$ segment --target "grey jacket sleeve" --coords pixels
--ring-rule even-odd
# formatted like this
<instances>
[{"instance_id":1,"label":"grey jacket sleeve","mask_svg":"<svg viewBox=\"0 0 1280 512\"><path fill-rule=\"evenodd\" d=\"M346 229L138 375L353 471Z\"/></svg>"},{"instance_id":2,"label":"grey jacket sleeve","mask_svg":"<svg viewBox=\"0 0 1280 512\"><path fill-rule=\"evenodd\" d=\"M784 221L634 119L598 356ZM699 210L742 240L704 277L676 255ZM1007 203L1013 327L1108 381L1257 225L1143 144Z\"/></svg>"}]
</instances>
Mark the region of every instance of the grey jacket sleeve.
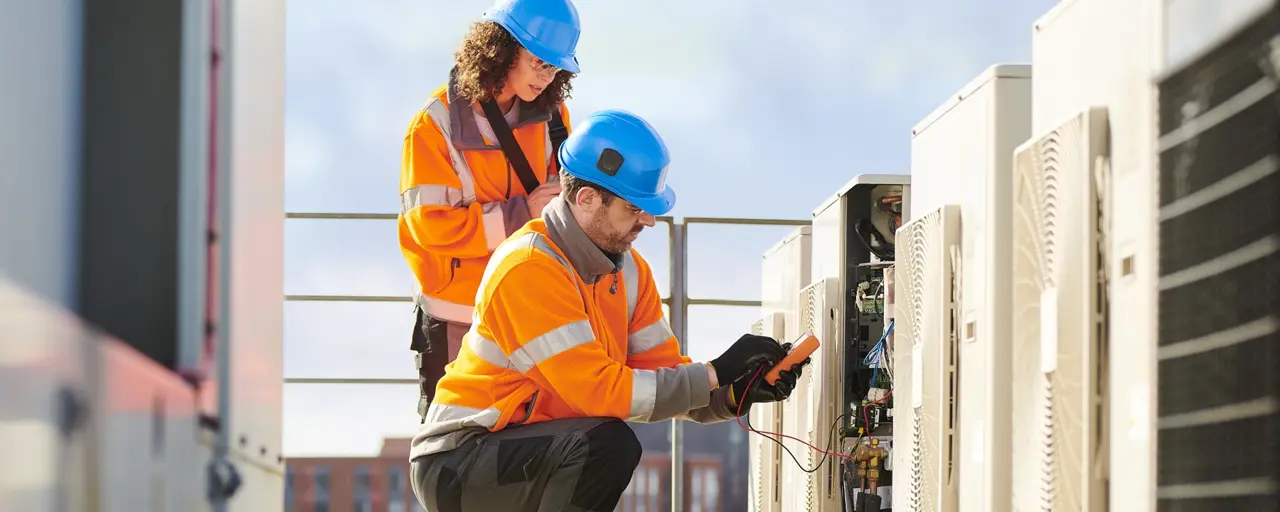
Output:
<instances>
[{"instance_id":1,"label":"grey jacket sleeve","mask_svg":"<svg viewBox=\"0 0 1280 512\"><path fill-rule=\"evenodd\" d=\"M526 198L523 196L509 198L502 206L504 223L505 234L509 237L516 231L525 225L530 219Z\"/></svg>"},{"instance_id":2,"label":"grey jacket sleeve","mask_svg":"<svg viewBox=\"0 0 1280 512\"><path fill-rule=\"evenodd\" d=\"M652 371L656 376L656 396L652 411L647 417L630 418L630 421L651 422L663 421L675 418L702 423L715 423L735 418L736 411L729 405L729 389L726 385L711 391L708 369L705 363L692 363L670 368L660 368Z\"/></svg>"},{"instance_id":3,"label":"grey jacket sleeve","mask_svg":"<svg viewBox=\"0 0 1280 512\"><path fill-rule=\"evenodd\" d=\"M707 406L691 410L680 418L702 424L723 422L737 417L736 407L729 404L730 386L723 386L712 391L710 401ZM743 409L744 414L748 411Z\"/></svg>"},{"instance_id":4,"label":"grey jacket sleeve","mask_svg":"<svg viewBox=\"0 0 1280 512\"><path fill-rule=\"evenodd\" d=\"M628 421L649 422L662 421L682 416L691 410L707 407L711 399L710 379L705 363L691 363L669 368L660 368L653 370L637 370L638 375L651 372L656 378L656 391L651 411L647 416L631 417Z\"/></svg>"}]
</instances>

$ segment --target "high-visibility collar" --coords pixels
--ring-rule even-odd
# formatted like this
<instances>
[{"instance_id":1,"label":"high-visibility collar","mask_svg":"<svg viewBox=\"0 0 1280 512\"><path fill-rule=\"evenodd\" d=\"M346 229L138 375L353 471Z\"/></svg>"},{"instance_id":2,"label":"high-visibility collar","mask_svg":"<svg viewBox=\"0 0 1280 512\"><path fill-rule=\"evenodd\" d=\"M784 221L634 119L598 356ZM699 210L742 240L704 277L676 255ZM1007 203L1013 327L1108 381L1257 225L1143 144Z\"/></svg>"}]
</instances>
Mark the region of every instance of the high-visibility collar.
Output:
<instances>
[{"instance_id":1,"label":"high-visibility collar","mask_svg":"<svg viewBox=\"0 0 1280 512\"><path fill-rule=\"evenodd\" d=\"M487 145L479 129L469 100L463 99L458 95L456 76L457 71L455 67L450 72L447 90L447 99L451 129L451 142L459 150L497 150L501 149L496 140ZM548 109L536 107L532 104L525 102L517 97L515 101L522 101L516 124L509 127L513 130L532 123L548 122L551 118L551 113Z\"/></svg>"},{"instance_id":2,"label":"high-visibility collar","mask_svg":"<svg viewBox=\"0 0 1280 512\"><path fill-rule=\"evenodd\" d=\"M560 197L554 197L543 212L542 218L546 226L547 232L552 241L565 255L586 284L594 284L601 278L616 271L621 267L622 256L607 253L599 248L582 229L573 215L567 202Z\"/></svg>"}]
</instances>

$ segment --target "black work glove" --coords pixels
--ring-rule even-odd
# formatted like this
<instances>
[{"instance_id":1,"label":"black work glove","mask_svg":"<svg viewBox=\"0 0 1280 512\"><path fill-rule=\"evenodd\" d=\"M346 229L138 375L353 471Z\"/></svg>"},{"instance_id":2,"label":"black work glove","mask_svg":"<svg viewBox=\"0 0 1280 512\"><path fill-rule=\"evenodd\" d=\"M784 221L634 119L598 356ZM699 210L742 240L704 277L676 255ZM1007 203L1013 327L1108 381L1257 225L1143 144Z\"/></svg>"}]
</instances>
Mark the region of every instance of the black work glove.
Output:
<instances>
[{"instance_id":1,"label":"black work glove","mask_svg":"<svg viewBox=\"0 0 1280 512\"><path fill-rule=\"evenodd\" d=\"M732 383L744 378L750 378L749 371L753 371L760 365L768 363L770 368L786 355L786 349L772 338L748 334L744 334L720 356L708 362L714 370L721 385Z\"/></svg>"},{"instance_id":2,"label":"black work glove","mask_svg":"<svg viewBox=\"0 0 1280 512\"><path fill-rule=\"evenodd\" d=\"M734 406L739 411L745 414L753 403L766 403L782 401L788 398L795 387L799 377L803 375L803 367L811 362L811 358L807 358L799 363L794 365L788 370L781 371L777 380L772 386L765 380L765 376L776 363L762 365L752 369L750 375L733 383L732 390L734 399L741 407ZM791 343L781 345L785 350L789 351Z\"/></svg>"}]
</instances>

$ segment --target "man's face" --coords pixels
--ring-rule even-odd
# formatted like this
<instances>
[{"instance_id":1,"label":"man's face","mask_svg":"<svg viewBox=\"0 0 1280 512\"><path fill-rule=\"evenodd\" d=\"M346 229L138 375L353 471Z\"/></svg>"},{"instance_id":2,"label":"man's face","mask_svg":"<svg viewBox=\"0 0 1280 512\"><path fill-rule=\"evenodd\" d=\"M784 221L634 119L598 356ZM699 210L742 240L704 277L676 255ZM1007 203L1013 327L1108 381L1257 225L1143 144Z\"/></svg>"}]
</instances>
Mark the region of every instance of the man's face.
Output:
<instances>
[{"instance_id":1,"label":"man's face","mask_svg":"<svg viewBox=\"0 0 1280 512\"><path fill-rule=\"evenodd\" d=\"M615 197L606 205L603 201L603 197L595 190L584 188L578 192L579 205L586 214L586 225L582 227L590 239L604 251L612 253L621 253L629 249L640 233L646 227L652 227L655 223L655 217L647 213L620 197Z\"/></svg>"}]
</instances>

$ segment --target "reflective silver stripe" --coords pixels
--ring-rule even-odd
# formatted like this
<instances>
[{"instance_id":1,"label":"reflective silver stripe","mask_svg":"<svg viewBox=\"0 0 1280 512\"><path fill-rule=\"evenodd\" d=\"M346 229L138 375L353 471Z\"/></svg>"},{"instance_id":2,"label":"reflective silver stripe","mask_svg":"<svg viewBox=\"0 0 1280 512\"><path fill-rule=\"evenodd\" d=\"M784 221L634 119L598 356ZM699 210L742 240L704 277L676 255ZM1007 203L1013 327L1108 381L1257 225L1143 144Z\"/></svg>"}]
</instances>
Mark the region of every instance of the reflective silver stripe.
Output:
<instances>
[{"instance_id":1,"label":"reflective silver stripe","mask_svg":"<svg viewBox=\"0 0 1280 512\"><path fill-rule=\"evenodd\" d=\"M465 158L457 148L452 143L450 118L448 108L439 98L434 98L425 105L424 110L441 131L445 144L449 151L454 171L458 176L462 189L462 205L470 204L476 200L474 177Z\"/></svg>"},{"instance_id":2,"label":"reflective silver stripe","mask_svg":"<svg viewBox=\"0 0 1280 512\"><path fill-rule=\"evenodd\" d=\"M422 109L441 131L445 145L449 151L452 166L459 179L461 190L437 185L424 185L413 188L401 195L401 215L416 206L428 204L440 204L440 190L432 187L444 187L444 203L450 206L459 206L468 205L476 200L474 177L466 160L452 143L450 118L447 106L438 98L432 98ZM472 307L448 302L417 292L414 301L433 317L462 323L466 323L472 316Z\"/></svg>"},{"instance_id":3,"label":"reflective silver stripe","mask_svg":"<svg viewBox=\"0 0 1280 512\"><path fill-rule=\"evenodd\" d=\"M479 302L489 280L501 261L518 249L526 247L532 247L539 250L548 256L554 259L563 267L572 273L569 263L555 251L545 237L535 232L529 232L506 240L498 246L490 257L490 264L486 266L479 285L475 301Z\"/></svg>"},{"instance_id":4,"label":"reflective silver stripe","mask_svg":"<svg viewBox=\"0 0 1280 512\"><path fill-rule=\"evenodd\" d=\"M632 395L629 414L627 421L647 422L651 416L655 406L657 391L657 373L652 370L633 369Z\"/></svg>"},{"instance_id":5,"label":"reflective silver stripe","mask_svg":"<svg viewBox=\"0 0 1280 512\"><path fill-rule=\"evenodd\" d=\"M428 296L420 292L415 292L414 297L414 302L421 307L423 311L435 318L465 324L473 319L473 307L469 305L455 303L435 297Z\"/></svg>"},{"instance_id":6,"label":"reflective silver stripe","mask_svg":"<svg viewBox=\"0 0 1280 512\"><path fill-rule=\"evenodd\" d=\"M442 185L418 185L407 190L401 194L401 205L400 214L402 215L419 206L456 206L461 204L462 196L462 190Z\"/></svg>"},{"instance_id":7,"label":"reflective silver stripe","mask_svg":"<svg viewBox=\"0 0 1280 512\"><path fill-rule=\"evenodd\" d=\"M432 436L455 431L469 427L478 427L491 428L496 425L502 412L495 408L479 409L465 406L444 404L436 402L431 404L428 408L420 435Z\"/></svg>"},{"instance_id":8,"label":"reflective silver stripe","mask_svg":"<svg viewBox=\"0 0 1280 512\"><path fill-rule=\"evenodd\" d=\"M546 156L545 163L549 173L550 171L550 166L553 156L553 149L551 144L549 120L544 126L544 152ZM549 175L546 181L550 181L550 177Z\"/></svg>"},{"instance_id":9,"label":"reflective silver stripe","mask_svg":"<svg viewBox=\"0 0 1280 512\"><path fill-rule=\"evenodd\" d=\"M675 335L673 333L664 316L653 323L628 335L628 356L644 353L662 344Z\"/></svg>"},{"instance_id":10,"label":"reflective silver stripe","mask_svg":"<svg viewBox=\"0 0 1280 512\"><path fill-rule=\"evenodd\" d=\"M631 250L629 250L623 255L622 264L622 270L624 281L624 286L627 302L627 321L629 325L637 305L638 298L639 278L638 268Z\"/></svg>"},{"instance_id":11,"label":"reflective silver stripe","mask_svg":"<svg viewBox=\"0 0 1280 512\"><path fill-rule=\"evenodd\" d=\"M501 203L494 202L484 204L482 208L482 222L485 233L487 246L488 250L493 250L507 238L504 212Z\"/></svg>"},{"instance_id":12,"label":"reflective silver stripe","mask_svg":"<svg viewBox=\"0 0 1280 512\"><path fill-rule=\"evenodd\" d=\"M508 357L497 343L482 336L473 328L467 335L468 345L473 353L485 361L497 367L516 370L525 374L542 362L563 352L595 340L595 336L588 320L581 320L554 329L525 343Z\"/></svg>"},{"instance_id":13,"label":"reflective silver stripe","mask_svg":"<svg viewBox=\"0 0 1280 512\"><path fill-rule=\"evenodd\" d=\"M525 343L511 354L510 358L516 369L522 373L526 373L542 362L561 353L581 345L589 343L596 339L589 320L580 320L556 328Z\"/></svg>"},{"instance_id":14,"label":"reflective silver stripe","mask_svg":"<svg viewBox=\"0 0 1280 512\"><path fill-rule=\"evenodd\" d=\"M559 327L525 343L508 357L495 341L484 338L477 333L475 326L481 323L477 313L472 319L473 329L468 333L468 344L473 352L486 361L497 366L515 370L525 373L542 361L575 346L592 341L596 338L589 322L584 320ZM490 279L503 260L519 249L531 247L553 258L564 268L570 269L568 262L554 250L545 237L535 232L529 232L505 241L495 250L482 276L477 292L476 301L480 302Z\"/></svg>"},{"instance_id":15,"label":"reflective silver stripe","mask_svg":"<svg viewBox=\"0 0 1280 512\"><path fill-rule=\"evenodd\" d=\"M512 369L512 364L510 360L498 344L491 340L480 335L473 324L472 329L466 334L467 344L472 352L481 359L493 365L501 368Z\"/></svg>"},{"instance_id":16,"label":"reflective silver stripe","mask_svg":"<svg viewBox=\"0 0 1280 512\"><path fill-rule=\"evenodd\" d=\"M538 249L548 256L552 257L564 268L569 271L571 276L575 276L574 280L576 284L576 277L569 262L557 252L551 245L547 238L537 233L531 245Z\"/></svg>"},{"instance_id":17,"label":"reflective silver stripe","mask_svg":"<svg viewBox=\"0 0 1280 512\"><path fill-rule=\"evenodd\" d=\"M539 234L531 232L507 240L498 246L492 254L480 280L475 300L478 304L481 301L488 282L502 261L513 252L519 249L531 246Z\"/></svg>"}]
</instances>

